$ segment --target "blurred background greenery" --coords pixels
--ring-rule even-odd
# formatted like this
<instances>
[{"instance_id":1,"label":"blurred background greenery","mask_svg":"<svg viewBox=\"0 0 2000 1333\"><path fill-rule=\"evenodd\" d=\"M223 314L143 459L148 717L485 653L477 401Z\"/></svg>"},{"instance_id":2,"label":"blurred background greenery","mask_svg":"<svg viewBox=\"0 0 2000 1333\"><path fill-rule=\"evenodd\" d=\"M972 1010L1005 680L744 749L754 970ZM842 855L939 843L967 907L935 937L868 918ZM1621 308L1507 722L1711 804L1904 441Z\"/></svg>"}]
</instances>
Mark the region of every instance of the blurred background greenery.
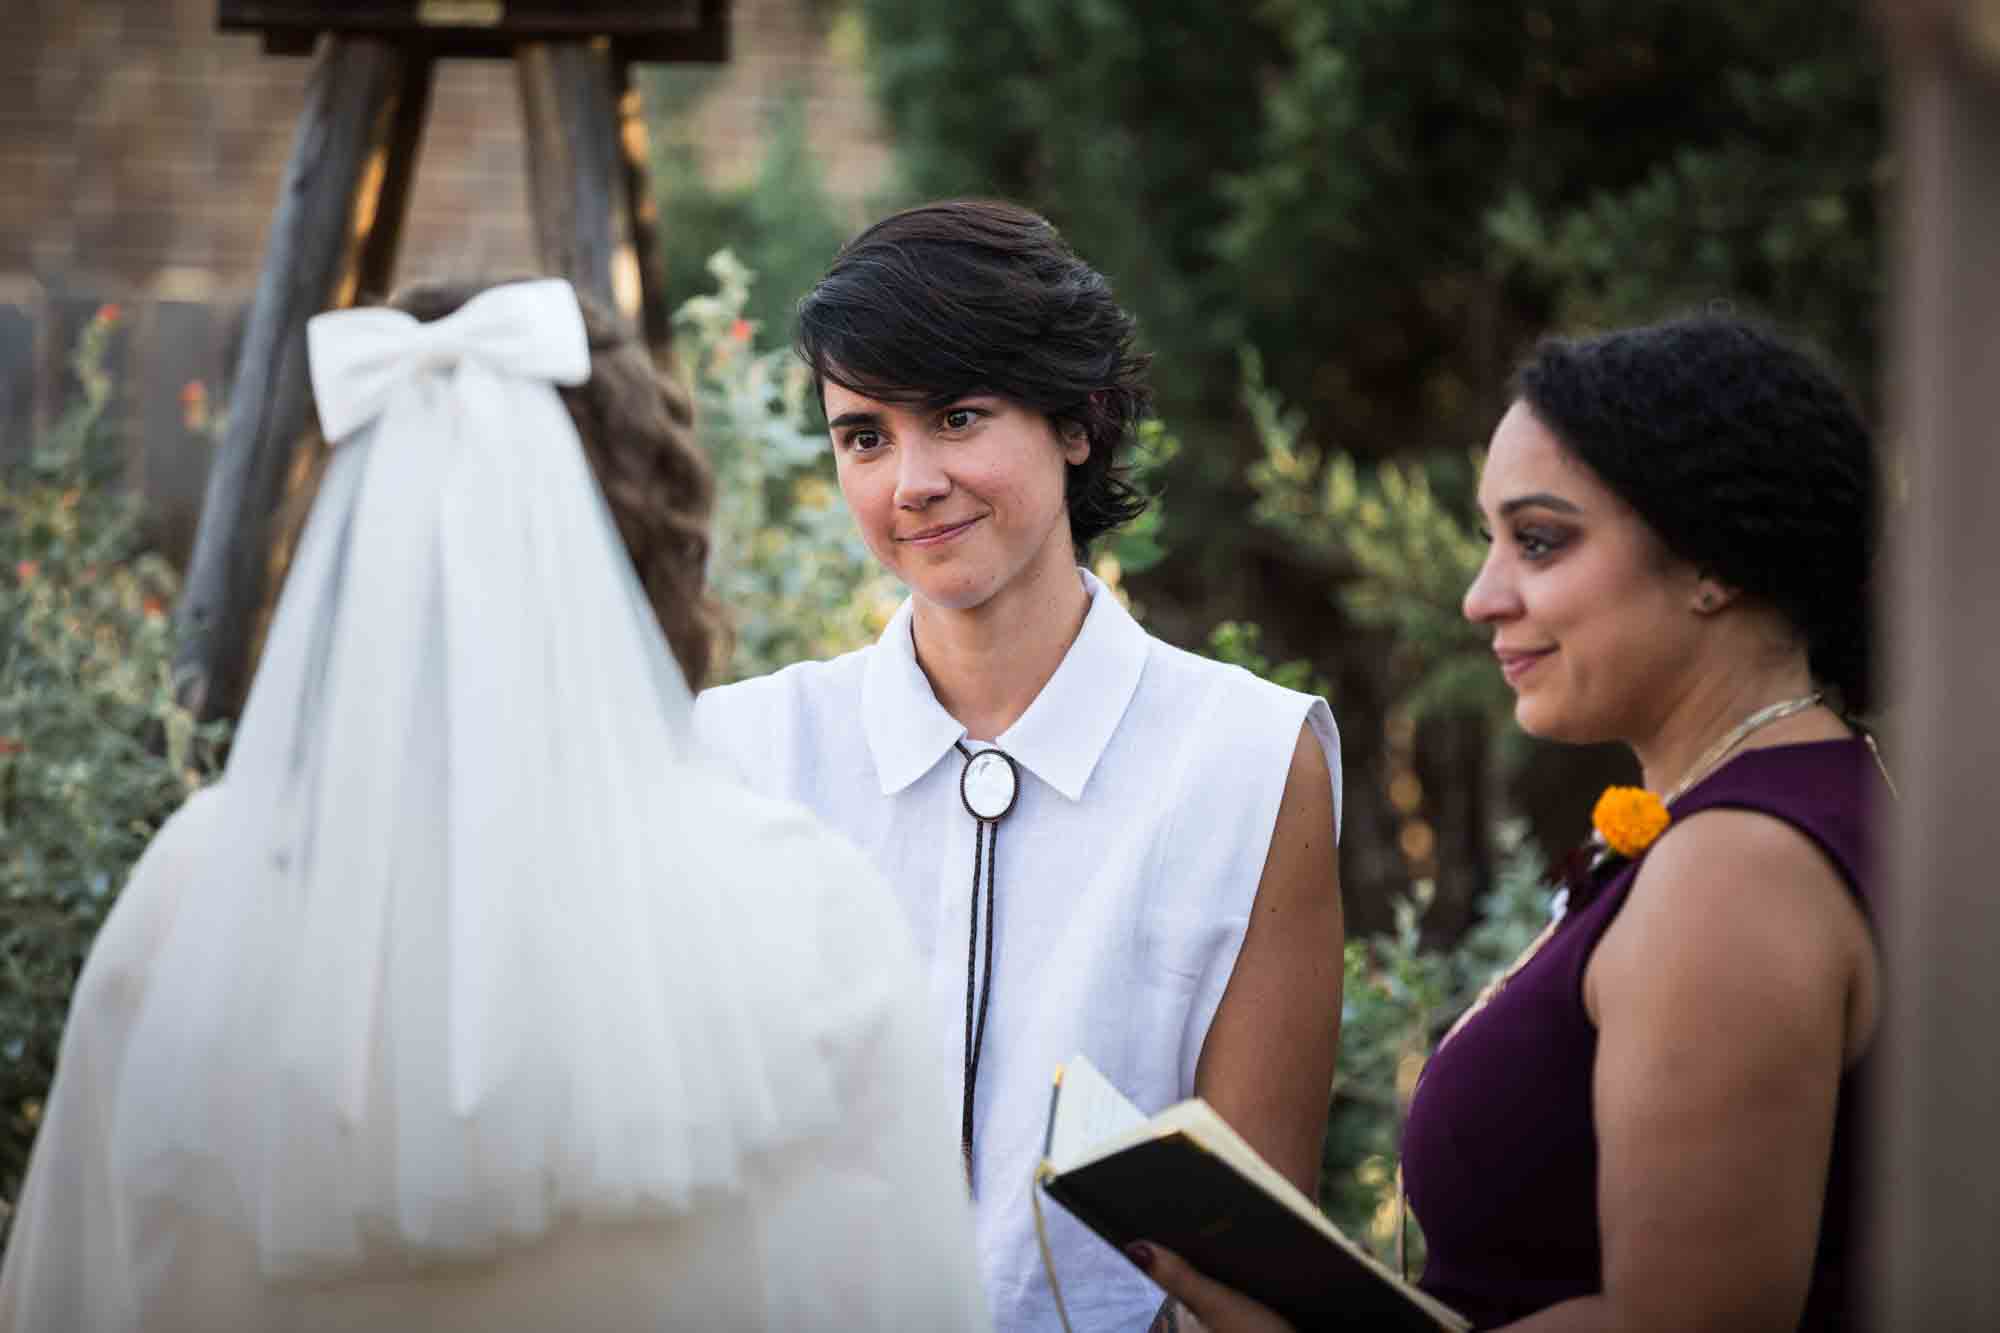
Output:
<instances>
[{"instance_id":1,"label":"blurred background greenery","mask_svg":"<svg viewBox=\"0 0 2000 1333\"><path fill-rule=\"evenodd\" d=\"M727 678L869 640L900 594L869 565L839 507L816 410L786 350L793 304L862 221L900 203L959 193L1005 195L1047 213L1137 313L1155 362L1161 421L1144 439L1141 464L1161 511L1096 553L1100 568L1158 635L1329 696L1342 728L1347 788L1342 861L1350 924L1346 1026L1321 1194L1335 1218L1387 1252L1399 1112L1430 1040L1477 984L1541 924L1540 866L1584 832L1591 795L1628 771L1623 755L1535 746L1513 732L1490 658L1455 606L1483 547L1470 522L1478 449L1505 404L1510 370L1542 332L1589 330L1719 301L1769 315L1823 345L1866 402L1876 386L1882 201L1895 176L1884 138L1885 78L1875 36L1855 0L1769 0L1758 7L1673 0L1552 0L1520 6L1446 5L1409 0L999 0L963 7L918 0L805 0L821 33L864 73L894 159L888 186L864 199L830 188L805 88L770 87L755 169L721 178L704 160L698 107L722 72L675 65L644 75L679 352L722 483L714 580L739 618ZM161 684L173 570L139 553L133 514L86 447L116 386L95 370L116 322L85 331L79 408L0 483L0 951L0 1064L8 1121L0 1194L15 1190L76 961L143 837L211 767L219 735L192 733Z\"/></svg>"}]
</instances>

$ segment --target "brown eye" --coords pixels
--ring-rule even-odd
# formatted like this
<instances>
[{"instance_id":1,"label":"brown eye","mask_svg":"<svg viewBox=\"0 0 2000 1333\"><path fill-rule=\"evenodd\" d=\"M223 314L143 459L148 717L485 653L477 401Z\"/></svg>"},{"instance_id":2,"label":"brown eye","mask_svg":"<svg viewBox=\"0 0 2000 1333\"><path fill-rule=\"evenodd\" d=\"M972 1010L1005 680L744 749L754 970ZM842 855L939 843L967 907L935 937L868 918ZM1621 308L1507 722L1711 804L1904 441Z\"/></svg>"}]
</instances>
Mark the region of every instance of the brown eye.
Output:
<instances>
[{"instance_id":1,"label":"brown eye","mask_svg":"<svg viewBox=\"0 0 2000 1333\"><path fill-rule=\"evenodd\" d=\"M1523 557L1530 561L1545 559L1561 547L1563 540L1559 534L1547 533L1534 530L1524 530L1516 533L1516 543Z\"/></svg>"}]
</instances>

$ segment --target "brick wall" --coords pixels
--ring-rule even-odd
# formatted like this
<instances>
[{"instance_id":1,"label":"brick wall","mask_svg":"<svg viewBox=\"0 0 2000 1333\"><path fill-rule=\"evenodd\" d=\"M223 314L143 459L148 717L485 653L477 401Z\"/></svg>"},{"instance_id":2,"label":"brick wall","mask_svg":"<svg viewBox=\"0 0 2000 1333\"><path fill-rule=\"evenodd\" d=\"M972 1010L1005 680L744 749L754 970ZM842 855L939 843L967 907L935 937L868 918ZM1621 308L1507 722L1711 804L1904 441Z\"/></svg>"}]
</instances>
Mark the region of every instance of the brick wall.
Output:
<instances>
[{"instance_id":1,"label":"brick wall","mask_svg":"<svg viewBox=\"0 0 2000 1333\"><path fill-rule=\"evenodd\" d=\"M205 478L209 445L183 423L179 392L190 380L222 385L258 267L304 90L307 60L264 56L257 38L215 33L213 0L0 0L0 457L17 455L66 397L65 362L79 326L103 302L117 302L125 314L116 354L126 392L120 410L131 429L133 479L148 495L156 540L176 559L188 548ZM733 61L708 80L692 110L708 170L723 180L754 169L770 100L794 88L809 99L814 140L837 196L858 200L881 187L889 163L838 0L735 0ZM399 267L400 274L460 278L533 269L515 78L507 62L458 61L440 68Z\"/></svg>"}]
</instances>

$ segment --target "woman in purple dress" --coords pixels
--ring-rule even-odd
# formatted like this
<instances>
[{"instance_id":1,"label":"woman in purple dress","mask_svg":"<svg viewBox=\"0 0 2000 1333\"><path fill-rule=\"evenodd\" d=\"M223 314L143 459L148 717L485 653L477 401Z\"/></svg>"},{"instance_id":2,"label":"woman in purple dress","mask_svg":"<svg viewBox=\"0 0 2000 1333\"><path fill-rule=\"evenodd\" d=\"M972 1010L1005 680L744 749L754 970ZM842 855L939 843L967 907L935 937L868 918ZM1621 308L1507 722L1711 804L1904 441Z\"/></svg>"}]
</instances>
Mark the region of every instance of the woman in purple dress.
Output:
<instances>
[{"instance_id":1,"label":"woman in purple dress","mask_svg":"<svg viewBox=\"0 0 2000 1333\"><path fill-rule=\"evenodd\" d=\"M1589 855L1573 863L1566 913L1442 1040L1418 1087L1405 1138L1405 1181L1430 1248L1422 1286L1480 1327L1529 1331L1858 1328L1858 1070L1876 1029L1880 975L1872 922L1868 817L1890 790L1871 742L1845 719L1870 707L1868 592L1876 545L1876 470L1870 438L1849 400L1814 361L1764 330L1732 318L1705 316L1540 347L1492 439L1478 500L1492 547L1463 604L1467 617L1487 627L1526 732L1569 742L1624 741L1640 761L1645 789L1614 789L1598 807ZM1274 1315L1148 1244L1131 1256L1219 1332L1284 1328Z\"/></svg>"}]
</instances>

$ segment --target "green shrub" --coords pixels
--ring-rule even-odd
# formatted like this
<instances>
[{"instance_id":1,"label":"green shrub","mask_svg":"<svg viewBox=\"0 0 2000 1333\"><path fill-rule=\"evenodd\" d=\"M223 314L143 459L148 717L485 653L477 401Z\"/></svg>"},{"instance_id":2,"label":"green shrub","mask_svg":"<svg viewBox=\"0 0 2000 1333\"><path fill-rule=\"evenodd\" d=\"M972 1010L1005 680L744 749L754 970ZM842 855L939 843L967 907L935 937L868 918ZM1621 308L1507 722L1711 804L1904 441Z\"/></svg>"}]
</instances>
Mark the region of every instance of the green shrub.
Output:
<instances>
[{"instance_id":1,"label":"green shrub","mask_svg":"<svg viewBox=\"0 0 2000 1333\"><path fill-rule=\"evenodd\" d=\"M1480 903L1481 922L1448 952L1423 946L1420 921L1431 896L1429 882L1420 882L1397 905L1395 931L1349 942L1346 952L1341 1042L1322 1163L1320 1203L1337 1225L1390 1263L1395 1252L1396 1172L1403 1120L1422 1068L1442 1029L1470 1004L1481 988L1532 941L1548 920L1550 892L1544 876L1544 860L1519 821L1508 821L1495 833L1502 854L1495 884ZM1422 1237L1413 1219L1409 1222L1411 1272L1421 1267Z\"/></svg>"},{"instance_id":2,"label":"green shrub","mask_svg":"<svg viewBox=\"0 0 2000 1333\"><path fill-rule=\"evenodd\" d=\"M839 499L830 448L816 421L809 374L787 347L759 351L760 322L748 317L754 274L725 249L708 262L718 290L688 300L676 314L678 344L695 395L698 436L717 472L717 506L709 577L711 588L733 617L734 641L730 657L716 672L717 684L762 674L797 661L833 656L873 641L902 600L902 587L873 561Z\"/></svg>"},{"instance_id":3,"label":"green shrub","mask_svg":"<svg viewBox=\"0 0 2000 1333\"><path fill-rule=\"evenodd\" d=\"M86 328L73 364L82 394L23 462L0 477L0 1198L11 1204L18 1191L55 1060L72 987L91 940L145 844L170 813L214 771L224 728L200 725L176 702L171 671L174 644L168 615L179 583L166 562L138 548L138 499L121 488L122 443L106 420L113 389L103 367L106 347L117 334L117 310L106 306Z\"/></svg>"},{"instance_id":4,"label":"green shrub","mask_svg":"<svg viewBox=\"0 0 2000 1333\"><path fill-rule=\"evenodd\" d=\"M766 279L746 294L744 314L779 344L790 340L795 302L819 278L853 227L827 189L825 174L808 141L807 104L797 88L781 92L765 124L766 145L754 177L741 184L716 186L706 178L687 114L697 96L714 85L715 72L688 66L661 66L648 75L649 104L658 107L652 177L653 191L664 219L661 275L669 301L682 302L706 292L710 279L705 257L726 246Z\"/></svg>"},{"instance_id":5,"label":"green shrub","mask_svg":"<svg viewBox=\"0 0 2000 1333\"><path fill-rule=\"evenodd\" d=\"M1345 451L1325 455L1304 439L1305 419L1264 382L1261 357L1247 348L1242 352L1243 398L1263 453L1248 474L1256 496L1252 520L1282 535L1291 547L1337 576L1340 605L1357 625L1389 631L1394 643L1391 666L1399 707L1414 718L1454 711L1501 718L1511 706L1511 696L1492 664L1490 632L1464 619L1459 604L1485 556L1485 543L1471 525L1471 492L1479 463L1476 456L1431 455L1417 460L1361 463Z\"/></svg>"}]
</instances>

